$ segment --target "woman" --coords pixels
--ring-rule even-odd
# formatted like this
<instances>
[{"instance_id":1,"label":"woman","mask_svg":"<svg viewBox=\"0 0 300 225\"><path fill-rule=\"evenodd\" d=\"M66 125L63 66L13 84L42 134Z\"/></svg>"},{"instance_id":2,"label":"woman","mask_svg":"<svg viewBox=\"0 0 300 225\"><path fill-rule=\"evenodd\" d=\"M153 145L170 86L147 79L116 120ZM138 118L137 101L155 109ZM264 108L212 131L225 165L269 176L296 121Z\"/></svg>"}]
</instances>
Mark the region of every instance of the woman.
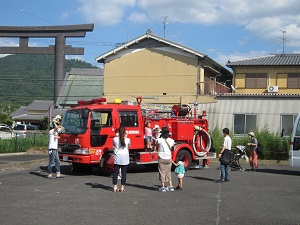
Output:
<instances>
[{"instance_id":1,"label":"woman","mask_svg":"<svg viewBox=\"0 0 300 225\"><path fill-rule=\"evenodd\" d=\"M115 192L119 191L124 192L125 189L127 168L129 163L129 152L130 140L127 136L126 131L124 127L120 127L119 130L119 136L114 137L113 141L114 151L114 163L113 184L113 188L114 192ZM121 189L118 189L117 184L118 177L119 173L119 169L121 169L122 178L121 179Z\"/></svg>"},{"instance_id":2,"label":"woman","mask_svg":"<svg viewBox=\"0 0 300 225\"><path fill-rule=\"evenodd\" d=\"M248 145L250 148L250 156L249 160L251 169L251 171L257 171L258 165L258 156L256 150L258 142L256 138L255 139L255 134L253 132L249 132L248 134L250 139Z\"/></svg>"},{"instance_id":3,"label":"woman","mask_svg":"<svg viewBox=\"0 0 300 225\"><path fill-rule=\"evenodd\" d=\"M169 137L169 132L168 127L162 127L161 136L156 142L157 146L159 159L158 162L159 178L161 182L161 188L158 190L162 192L170 191L174 191L174 190L172 183L171 174L172 158L171 160L172 155L171 150L174 145L174 141L173 139ZM165 184L168 181L169 185L166 189Z\"/></svg>"}]
</instances>

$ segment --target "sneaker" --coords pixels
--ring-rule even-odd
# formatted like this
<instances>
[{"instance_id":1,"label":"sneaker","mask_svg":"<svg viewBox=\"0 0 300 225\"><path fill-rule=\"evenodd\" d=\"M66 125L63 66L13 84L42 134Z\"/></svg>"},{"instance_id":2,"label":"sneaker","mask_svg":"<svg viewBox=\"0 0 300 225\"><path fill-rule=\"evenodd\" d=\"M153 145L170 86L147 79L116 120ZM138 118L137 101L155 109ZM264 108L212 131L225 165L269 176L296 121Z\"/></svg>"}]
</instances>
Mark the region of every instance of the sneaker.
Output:
<instances>
[{"instance_id":1,"label":"sneaker","mask_svg":"<svg viewBox=\"0 0 300 225\"><path fill-rule=\"evenodd\" d=\"M206 165L204 166L202 167L204 168L208 168L210 167Z\"/></svg>"},{"instance_id":2,"label":"sneaker","mask_svg":"<svg viewBox=\"0 0 300 225\"><path fill-rule=\"evenodd\" d=\"M170 192L174 191L174 188L170 186L168 186L167 189L167 191L172 191Z\"/></svg>"},{"instance_id":3,"label":"sneaker","mask_svg":"<svg viewBox=\"0 0 300 225\"><path fill-rule=\"evenodd\" d=\"M225 179L225 182L229 182L229 179Z\"/></svg>"},{"instance_id":4,"label":"sneaker","mask_svg":"<svg viewBox=\"0 0 300 225\"><path fill-rule=\"evenodd\" d=\"M168 190L164 187L160 187L159 190L161 192L166 192Z\"/></svg>"},{"instance_id":5,"label":"sneaker","mask_svg":"<svg viewBox=\"0 0 300 225\"><path fill-rule=\"evenodd\" d=\"M56 178L63 178L64 177L61 173L57 173L56 176Z\"/></svg>"},{"instance_id":6,"label":"sneaker","mask_svg":"<svg viewBox=\"0 0 300 225\"><path fill-rule=\"evenodd\" d=\"M175 189L176 190L182 190L182 187L181 189L178 185Z\"/></svg>"},{"instance_id":7,"label":"sneaker","mask_svg":"<svg viewBox=\"0 0 300 225\"><path fill-rule=\"evenodd\" d=\"M222 183L226 181L224 179L220 179L215 182L220 183Z\"/></svg>"},{"instance_id":8,"label":"sneaker","mask_svg":"<svg viewBox=\"0 0 300 225\"><path fill-rule=\"evenodd\" d=\"M56 178L55 177L54 178L52 174L48 174L47 178L50 179Z\"/></svg>"},{"instance_id":9,"label":"sneaker","mask_svg":"<svg viewBox=\"0 0 300 225\"><path fill-rule=\"evenodd\" d=\"M121 180L122 178L119 174L117 178L119 180Z\"/></svg>"},{"instance_id":10,"label":"sneaker","mask_svg":"<svg viewBox=\"0 0 300 225\"><path fill-rule=\"evenodd\" d=\"M200 167L201 166L197 165L196 164L195 169L199 169Z\"/></svg>"}]
</instances>

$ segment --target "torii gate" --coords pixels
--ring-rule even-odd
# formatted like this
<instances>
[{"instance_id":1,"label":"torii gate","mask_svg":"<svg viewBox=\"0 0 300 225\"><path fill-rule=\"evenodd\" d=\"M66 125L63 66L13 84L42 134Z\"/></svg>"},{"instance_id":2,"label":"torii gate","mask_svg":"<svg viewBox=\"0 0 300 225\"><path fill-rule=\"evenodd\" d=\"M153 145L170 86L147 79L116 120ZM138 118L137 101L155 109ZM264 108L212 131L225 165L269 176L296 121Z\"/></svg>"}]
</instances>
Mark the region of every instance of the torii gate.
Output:
<instances>
[{"instance_id":1,"label":"torii gate","mask_svg":"<svg viewBox=\"0 0 300 225\"><path fill-rule=\"evenodd\" d=\"M50 26L0 26L0 37L13 38L18 38L20 39L18 47L0 47L0 54L55 54L54 87L54 101L56 106L60 90L61 89L65 74L65 55L84 55L84 48L75 48L70 45L66 45L66 37L85 37L86 31L93 31L94 27L94 24L80 24L78 25ZM28 42L29 38L55 38L55 45L49 45L49 47L29 47Z\"/></svg>"}]
</instances>

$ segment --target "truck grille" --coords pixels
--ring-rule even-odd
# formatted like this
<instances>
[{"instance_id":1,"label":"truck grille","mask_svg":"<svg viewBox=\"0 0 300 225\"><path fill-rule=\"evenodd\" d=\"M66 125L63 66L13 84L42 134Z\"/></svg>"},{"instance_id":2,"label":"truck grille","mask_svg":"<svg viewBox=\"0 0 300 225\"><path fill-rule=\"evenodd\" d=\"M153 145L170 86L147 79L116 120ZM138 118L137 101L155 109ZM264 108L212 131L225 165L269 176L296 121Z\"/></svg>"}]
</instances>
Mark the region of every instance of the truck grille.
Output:
<instances>
[{"instance_id":1,"label":"truck grille","mask_svg":"<svg viewBox=\"0 0 300 225\"><path fill-rule=\"evenodd\" d=\"M58 147L61 148L61 153L74 153L74 150L78 149L82 146L78 144L59 144Z\"/></svg>"}]
</instances>

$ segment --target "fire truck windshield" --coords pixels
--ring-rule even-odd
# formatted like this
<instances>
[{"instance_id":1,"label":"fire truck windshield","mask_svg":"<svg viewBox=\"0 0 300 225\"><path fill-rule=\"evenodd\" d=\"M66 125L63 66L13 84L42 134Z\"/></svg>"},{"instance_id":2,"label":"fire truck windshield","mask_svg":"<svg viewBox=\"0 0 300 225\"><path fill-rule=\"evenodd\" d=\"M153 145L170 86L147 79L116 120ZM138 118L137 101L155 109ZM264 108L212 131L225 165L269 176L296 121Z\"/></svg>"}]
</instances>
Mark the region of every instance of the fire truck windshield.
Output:
<instances>
[{"instance_id":1,"label":"fire truck windshield","mask_svg":"<svg viewBox=\"0 0 300 225\"><path fill-rule=\"evenodd\" d=\"M75 135L82 134L83 134L86 132L87 128L87 124L88 118L82 118L85 116L82 116L83 111L81 110L72 109L67 111L64 116L61 124L64 129L63 133L67 133Z\"/></svg>"}]
</instances>

